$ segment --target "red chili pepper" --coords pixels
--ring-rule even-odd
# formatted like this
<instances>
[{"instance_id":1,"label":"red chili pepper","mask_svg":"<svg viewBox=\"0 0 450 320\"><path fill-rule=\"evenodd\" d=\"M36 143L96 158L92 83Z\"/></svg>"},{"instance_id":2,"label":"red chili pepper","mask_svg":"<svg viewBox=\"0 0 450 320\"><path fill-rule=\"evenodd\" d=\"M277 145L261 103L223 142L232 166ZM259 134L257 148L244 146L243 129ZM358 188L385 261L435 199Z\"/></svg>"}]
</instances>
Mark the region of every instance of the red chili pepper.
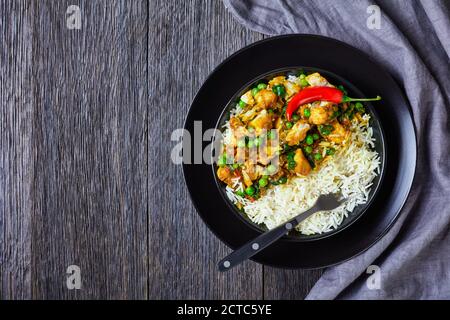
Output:
<instances>
[{"instance_id":1,"label":"red chili pepper","mask_svg":"<svg viewBox=\"0 0 450 320\"><path fill-rule=\"evenodd\" d=\"M318 86L316 87L308 87L302 90L295 95L293 97L289 102L286 109L286 117L288 121L290 121L294 112L298 109L300 105L317 101L327 101L332 102L337 104L345 102L358 101L374 101L381 100L380 95L375 98L367 99L358 99L352 98L345 96L343 92L339 89L331 87L324 87Z\"/></svg>"}]
</instances>

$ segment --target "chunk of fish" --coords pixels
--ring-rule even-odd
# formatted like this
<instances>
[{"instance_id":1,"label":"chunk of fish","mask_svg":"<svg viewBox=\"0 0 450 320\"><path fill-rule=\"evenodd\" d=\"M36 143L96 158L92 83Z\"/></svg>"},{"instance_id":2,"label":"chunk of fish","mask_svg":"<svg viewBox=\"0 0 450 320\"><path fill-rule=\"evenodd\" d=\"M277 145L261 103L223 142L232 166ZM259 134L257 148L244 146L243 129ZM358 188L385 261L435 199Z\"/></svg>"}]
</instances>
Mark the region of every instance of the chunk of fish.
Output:
<instances>
[{"instance_id":1,"label":"chunk of fish","mask_svg":"<svg viewBox=\"0 0 450 320\"><path fill-rule=\"evenodd\" d=\"M248 122L249 121L257 116L260 110L260 108L255 106L255 107L252 108L248 110L244 113L239 115L240 119L244 122Z\"/></svg>"},{"instance_id":2,"label":"chunk of fish","mask_svg":"<svg viewBox=\"0 0 450 320\"><path fill-rule=\"evenodd\" d=\"M258 107L265 109L271 106L276 102L277 98L276 94L272 91L267 89L261 89L255 96L255 100Z\"/></svg>"},{"instance_id":3,"label":"chunk of fish","mask_svg":"<svg viewBox=\"0 0 450 320\"><path fill-rule=\"evenodd\" d=\"M308 175L311 171L311 166L309 162L305 156L304 155L301 149L300 148L295 151L294 160L296 164L294 171L299 174L304 176Z\"/></svg>"},{"instance_id":4,"label":"chunk of fish","mask_svg":"<svg viewBox=\"0 0 450 320\"><path fill-rule=\"evenodd\" d=\"M306 76L306 78L307 82L312 86L328 86L333 87L327 80L318 73L317 72Z\"/></svg>"},{"instance_id":5,"label":"chunk of fish","mask_svg":"<svg viewBox=\"0 0 450 320\"><path fill-rule=\"evenodd\" d=\"M258 160L260 163L264 165L268 165L272 159L276 156L278 151L280 149L278 144L274 145L268 145L259 149L258 156Z\"/></svg>"},{"instance_id":6,"label":"chunk of fish","mask_svg":"<svg viewBox=\"0 0 450 320\"><path fill-rule=\"evenodd\" d=\"M254 105L255 101L253 96L251 90L250 90L245 93L245 94L241 96L241 100L247 104L251 106Z\"/></svg>"},{"instance_id":7,"label":"chunk of fish","mask_svg":"<svg viewBox=\"0 0 450 320\"><path fill-rule=\"evenodd\" d=\"M288 144L288 145L292 146L297 144L304 140L307 134L311 127L307 122L303 121L298 121L298 122L294 124L287 134L285 139Z\"/></svg>"},{"instance_id":8,"label":"chunk of fish","mask_svg":"<svg viewBox=\"0 0 450 320\"><path fill-rule=\"evenodd\" d=\"M222 181L227 182L228 179L231 178L231 170L227 167L219 167L217 171L217 177Z\"/></svg>"},{"instance_id":9,"label":"chunk of fish","mask_svg":"<svg viewBox=\"0 0 450 320\"><path fill-rule=\"evenodd\" d=\"M249 124L250 126L254 128L257 135L259 135L263 130L267 130L271 128L272 126L272 117L266 110L262 110Z\"/></svg>"},{"instance_id":10,"label":"chunk of fish","mask_svg":"<svg viewBox=\"0 0 450 320\"><path fill-rule=\"evenodd\" d=\"M337 144L343 144L345 140L349 137L349 131L336 120L331 123L333 127L333 131L329 135L325 136L326 140L331 141Z\"/></svg>"},{"instance_id":11,"label":"chunk of fish","mask_svg":"<svg viewBox=\"0 0 450 320\"><path fill-rule=\"evenodd\" d=\"M332 117L334 110L334 104L330 102L322 101L319 101L311 103L310 112L309 122L313 124L318 125L324 124L330 121L331 116Z\"/></svg>"},{"instance_id":12,"label":"chunk of fish","mask_svg":"<svg viewBox=\"0 0 450 320\"><path fill-rule=\"evenodd\" d=\"M269 81L269 85L273 87L273 86L281 84L285 85L284 84L286 81L286 77L282 76L278 76L276 77L275 77L271 80Z\"/></svg>"},{"instance_id":13,"label":"chunk of fish","mask_svg":"<svg viewBox=\"0 0 450 320\"><path fill-rule=\"evenodd\" d=\"M299 85L289 81L285 81L284 85L286 90L286 97L287 99L299 92L301 88Z\"/></svg>"}]
</instances>

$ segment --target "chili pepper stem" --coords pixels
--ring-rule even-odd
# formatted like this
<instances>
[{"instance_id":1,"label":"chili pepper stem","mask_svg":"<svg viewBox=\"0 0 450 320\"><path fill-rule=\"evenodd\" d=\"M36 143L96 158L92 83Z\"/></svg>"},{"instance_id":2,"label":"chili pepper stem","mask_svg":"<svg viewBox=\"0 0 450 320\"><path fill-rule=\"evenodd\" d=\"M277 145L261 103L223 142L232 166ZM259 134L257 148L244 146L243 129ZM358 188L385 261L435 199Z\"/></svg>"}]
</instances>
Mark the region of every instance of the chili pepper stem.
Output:
<instances>
[{"instance_id":1,"label":"chili pepper stem","mask_svg":"<svg viewBox=\"0 0 450 320\"><path fill-rule=\"evenodd\" d=\"M345 96L344 95L343 102L347 102L364 101L376 101L381 100L381 96L377 96L376 98L363 98L365 99L352 98Z\"/></svg>"}]
</instances>

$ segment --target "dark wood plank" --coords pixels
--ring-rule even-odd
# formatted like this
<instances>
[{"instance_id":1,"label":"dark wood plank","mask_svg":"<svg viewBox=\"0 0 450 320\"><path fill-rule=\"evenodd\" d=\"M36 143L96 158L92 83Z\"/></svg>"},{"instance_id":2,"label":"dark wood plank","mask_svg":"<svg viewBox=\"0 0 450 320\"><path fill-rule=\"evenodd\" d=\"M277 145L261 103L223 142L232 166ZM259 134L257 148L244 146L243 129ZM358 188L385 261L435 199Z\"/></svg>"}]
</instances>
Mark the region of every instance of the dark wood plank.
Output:
<instances>
[{"instance_id":1,"label":"dark wood plank","mask_svg":"<svg viewBox=\"0 0 450 320\"><path fill-rule=\"evenodd\" d=\"M149 260L150 298L235 299L255 299L262 298L262 267L252 262L247 262L241 267L221 275L216 269L215 263L229 251L207 228L196 213L190 200L183 179L181 166L173 165L170 161L170 150L176 144L170 142L171 132L177 128L182 128L185 116L195 93L212 69L229 55L244 46L262 38L262 35L246 30L235 21L220 1L150 1L149 38L149 90L150 94L149 111L149 206L150 213L149 224Z\"/></svg>"},{"instance_id":2,"label":"dark wood plank","mask_svg":"<svg viewBox=\"0 0 450 320\"><path fill-rule=\"evenodd\" d=\"M76 32L65 27L65 12L71 1L23 1L0 2L0 99L2 106L0 112L0 298L70 299L75 298L206 298L241 299L273 298L302 299L319 275L321 271L288 271L262 267L250 261L226 274L218 274L214 262L230 251L209 232L196 214L182 180L181 167L170 164L170 132L181 127L190 102L209 72L233 51L264 37L241 27L218 1L77 1L82 10L82 30ZM82 290L69 291L65 286L66 268L72 264L80 265L82 274Z\"/></svg>"},{"instance_id":3,"label":"dark wood plank","mask_svg":"<svg viewBox=\"0 0 450 320\"><path fill-rule=\"evenodd\" d=\"M289 270L277 269L269 267L264 267L264 299L272 299L295 300L304 299L311 289L312 287L322 274L324 270Z\"/></svg>"},{"instance_id":4,"label":"dark wood plank","mask_svg":"<svg viewBox=\"0 0 450 320\"><path fill-rule=\"evenodd\" d=\"M30 281L30 215L32 204L31 192L33 173L33 165L31 145L33 113L32 103L31 54L32 15L29 11L29 4L25 1L0 1L0 8L0 176L0 299L27 299L31 298Z\"/></svg>"},{"instance_id":5,"label":"dark wood plank","mask_svg":"<svg viewBox=\"0 0 450 320\"><path fill-rule=\"evenodd\" d=\"M146 147L147 113L147 1L75 1L81 8L82 30L70 30L66 28L65 11L74 1L48 1L35 1L35 17L33 41L33 68L36 81L34 92L36 98L33 148L35 172L33 196L32 259L32 297L40 299L109 298L119 299L134 298L140 299L148 297L147 264L147 151ZM70 290L66 289L66 268L73 264L81 266L82 290Z\"/></svg>"}]
</instances>

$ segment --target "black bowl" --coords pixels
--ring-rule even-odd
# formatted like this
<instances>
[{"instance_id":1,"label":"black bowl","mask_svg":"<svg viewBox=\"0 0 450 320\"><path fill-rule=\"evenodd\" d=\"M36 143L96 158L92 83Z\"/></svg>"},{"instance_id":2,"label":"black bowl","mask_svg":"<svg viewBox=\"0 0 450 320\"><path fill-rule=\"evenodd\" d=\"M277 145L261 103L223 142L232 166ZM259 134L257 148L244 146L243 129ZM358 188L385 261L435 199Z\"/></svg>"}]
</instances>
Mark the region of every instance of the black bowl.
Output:
<instances>
[{"instance_id":1,"label":"black bowl","mask_svg":"<svg viewBox=\"0 0 450 320\"><path fill-rule=\"evenodd\" d=\"M365 102L366 111L371 117L370 125L373 130L373 136L375 140L375 145L374 149L378 154L380 158L380 174L373 179L368 201L362 205L358 205L343 221L336 229L324 233L311 235L304 235L294 230L285 236L293 240L304 241L309 241L322 239L333 235L343 230L360 218L370 205L378 192L384 175L385 159L386 157L383 130L381 124L378 120L376 109L370 102ZM351 97L360 98L365 98L364 94L352 83L333 73L325 70L303 66L284 68L272 71L253 79L237 92L230 100L224 108L218 120L216 127L217 132L221 131L224 124L228 119L229 112L234 108L242 95L257 84L264 80L268 81L276 76L293 74L297 74L300 69L309 74L314 72L318 72L334 85L343 85L346 89ZM241 219L259 232L263 232L267 231L267 226L254 223L242 212L238 210L232 202L227 197L225 184L219 180L216 173L217 169L216 163L212 162L213 173L218 190L219 189L223 199L227 204L230 209L230 214L233 213Z\"/></svg>"},{"instance_id":2,"label":"black bowl","mask_svg":"<svg viewBox=\"0 0 450 320\"><path fill-rule=\"evenodd\" d=\"M204 129L215 128L225 106L238 92L253 80L274 70L294 68L303 65L327 71L342 78L357 84L359 90L367 96L381 95L383 100L376 104L376 118L383 128L385 139L385 154L384 177L378 191L370 206L352 225L333 235L316 241L300 241L286 237L281 239L255 256L252 260L271 266L287 268L315 268L329 266L347 260L368 249L388 231L396 220L408 196L414 176L417 156L416 137L410 109L402 91L391 76L382 67L363 52L345 43L321 36L307 35L287 35L267 39L253 44L235 53L218 66L211 74L195 96L185 122L185 129L194 136L194 121L201 121ZM230 207L224 200L219 190L210 164L183 163L183 170L186 183L193 202L200 216L214 234L233 249L239 247L257 236L262 232L230 211ZM201 147L206 147L211 142L205 141ZM183 148L191 148L192 155L195 146L187 146Z\"/></svg>"}]
</instances>

